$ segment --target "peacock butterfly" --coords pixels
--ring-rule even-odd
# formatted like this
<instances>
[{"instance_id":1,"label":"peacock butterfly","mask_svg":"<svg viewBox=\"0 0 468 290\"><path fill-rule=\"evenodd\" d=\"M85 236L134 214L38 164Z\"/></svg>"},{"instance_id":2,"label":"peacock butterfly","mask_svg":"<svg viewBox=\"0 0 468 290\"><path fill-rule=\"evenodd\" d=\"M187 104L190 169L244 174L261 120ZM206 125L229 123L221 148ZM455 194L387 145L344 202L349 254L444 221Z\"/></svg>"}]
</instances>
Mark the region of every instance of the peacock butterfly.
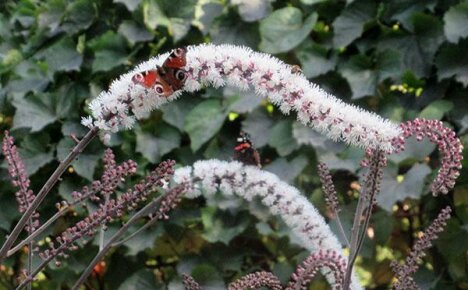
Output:
<instances>
[{"instance_id":1,"label":"peacock butterfly","mask_svg":"<svg viewBox=\"0 0 468 290\"><path fill-rule=\"evenodd\" d=\"M159 95L165 97L172 95L175 91L180 90L183 86L187 77L187 72L183 68L186 64L186 48L178 48L173 50L164 62L162 66L157 66L155 70L150 70L135 74L132 78L132 81L136 84L141 85L147 89L153 89Z\"/></svg>"}]
</instances>

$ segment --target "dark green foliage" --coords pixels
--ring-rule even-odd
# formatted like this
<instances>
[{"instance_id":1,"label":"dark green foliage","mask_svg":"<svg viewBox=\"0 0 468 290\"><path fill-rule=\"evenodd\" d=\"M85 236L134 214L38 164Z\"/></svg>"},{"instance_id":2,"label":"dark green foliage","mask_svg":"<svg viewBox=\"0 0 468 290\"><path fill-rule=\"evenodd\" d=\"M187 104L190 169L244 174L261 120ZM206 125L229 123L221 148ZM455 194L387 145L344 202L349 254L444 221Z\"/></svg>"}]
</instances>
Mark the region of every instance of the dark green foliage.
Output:
<instances>
[{"instance_id":1,"label":"dark green foliage","mask_svg":"<svg viewBox=\"0 0 468 290\"><path fill-rule=\"evenodd\" d=\"M289 64L300 64L307 77L338 97L397 122L420 117L439 119L453 127L468 148L468 3L461 1L282 0L278 1L260 0L260 10L250 10L219 0L196 1L152 0L44 0L8 0L0 2L0 130L11 129L32 179L32 188L37 191L73 144L70 133L80 137L86 132L80 124L80 117L88 114L87 103L121 74L150 57L179 46L207 42L240 44L273 54ZM230 159L237 134L241 129L249 133L262 156L265 168L298 187L327 216L315 167L319 158L333 170L343 209L343 223L348 229L354 211L361 150L334 143L295 122L293 116L284 116L270 105L247 93L208 88L197 95L187 95L155 112L130 131L121 132L112 144L118 160L135 159L140 166L140 175L165 158L173 158L182 166L207 158ZM96 289L172 289L181 289L181 273L191 274L203 286L219 289L242 275L259 270L269 270L286 280L293 270L306 256L284 225L255 203L222 199L215 205L200 199L184 201L165 224L144 232L106 257L107 271L93 274L88 283ZM378 200L380 204L371 220L374 237L365 241L358 270L366 287L382 289L391 283L390 259L403 258L417 236L447 204L453 207L454 216L415 277L424 289L468 289L467 237L468 207L468 150L464 151L464 168L456 188L446 196L431 197L427 184L437 171L438 157L430 143L409 142L406 151L390 158ZM105 146L95 140L63 177L63 181L40 208L41 218L45 219L54 213L53 204L102 172L99 160ZM90 243L65 260L61 269L51 265L34 284L37 289L68 289L97 251L96 243ZM0 171L0 243L19 216L3 159ZM8 259L0 272L0 290L11 286L11 269L18 269L25 259ZM76 218L71 215L60 220L48 234L56 235ZM326 289L323 280L317 278L313 289Z\"/></svg>"}]
</instances>

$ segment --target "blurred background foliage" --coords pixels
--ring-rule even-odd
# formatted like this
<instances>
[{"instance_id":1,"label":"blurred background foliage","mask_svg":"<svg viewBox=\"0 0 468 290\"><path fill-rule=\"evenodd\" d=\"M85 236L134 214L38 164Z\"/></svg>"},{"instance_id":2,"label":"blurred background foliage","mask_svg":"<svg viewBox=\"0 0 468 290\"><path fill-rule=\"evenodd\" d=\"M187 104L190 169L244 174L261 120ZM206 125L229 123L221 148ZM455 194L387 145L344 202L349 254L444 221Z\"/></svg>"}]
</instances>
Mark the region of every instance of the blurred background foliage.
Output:
<instances>
[{"instance_id":1,"label":"blurred background foliage","mask_svg":"<svg viewBox=\"0 0 468 290\"><path fill-rule=\"evenodd\" d=\"M69 134L83 135L86 131L80 124L80 117L88 114L87 103L121 74L150 57L179 46L208 42L240 44L272 54L290 64L299 64L308 78L339 98L398 122L421 117L441 120L456 131L468 148L468 2L451 0L398 1L278 0L76 0L3 0L0 4L0 129L12 130L32 178L32 186L37 191L73 144ZM196 94L189 94L153 113L133 130L121 132L111 141L119 160L131 158L139 163L141 176L163 159L173 158L182 166L207 157L230 160L236 136L241 129L251 134L254 144L261 152L264 168L297 187L328 217L315 168L318 159L325 161L333 170L342 205L345 228L349 231L359 185L361 150L331 141L294 121L294 116L284 116L270 104L253 96L227 88L219 90L208 88ZM190 273L208 289L218 289L244 274L262 269L272 271L285 282L293 270L307 255L279 220L266 214L264 210L237 200L200 200L182 202L170 220L144 232L110 254L89 280L85 289L181 289L181 273ZM430 143L410 141L404 153L391 156L366 241L358 262L358 272L367 289L386 289L391 282L390 260L404 257L416 238L444 206L451 205L455 215L424 261L416 279L423 289L468 289L468 209L468 150L464 151L465 167L455 189L446 196L432 197L427 186L439 166L438 154ZM99 176L104 146L96 139L68 170L59 186L52 192L40 209L42 219L55 213L54 203L63 198L69 200L71 191ZM40 275L34 285L37 289L67 289L97 251L95 242L74 253L59 269L52 265ZM2 161L0 187L0 242L19 218L11 185ZM1 288L14 284L14 273L24 261L24 257L9 260L0 270ZM79 211L60 220L47 234L56 235L80 215ZM329 289L323 279L318 278L310 289Z\"/></svg>"}]
</instances>

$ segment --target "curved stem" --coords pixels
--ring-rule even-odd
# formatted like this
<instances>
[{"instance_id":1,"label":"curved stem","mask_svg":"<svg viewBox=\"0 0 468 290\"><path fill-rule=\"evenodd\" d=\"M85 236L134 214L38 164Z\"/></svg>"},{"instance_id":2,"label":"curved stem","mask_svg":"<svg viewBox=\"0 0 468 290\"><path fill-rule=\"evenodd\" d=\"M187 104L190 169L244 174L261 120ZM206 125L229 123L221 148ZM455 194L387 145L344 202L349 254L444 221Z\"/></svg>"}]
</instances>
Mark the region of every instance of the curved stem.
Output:
<instances>
[{"instance_id":1,"label":"curved stem","mask_svg":"<svg viewBox=\"0 0 468 290\"><path fill-rule=\"evenodd\" d=\"M0 250L0 263L7 255L8 251L16 240L31 216L38 207L45 197L56 183L59 179L62 174L73 160L78 156L97 134L100 128L96 127L92 127L88 132L83 138L72 150L68 155L59 165L41 189L31 204L22 216L11 233L8 236L5 242Z\"/></svg>"}]
</instances>

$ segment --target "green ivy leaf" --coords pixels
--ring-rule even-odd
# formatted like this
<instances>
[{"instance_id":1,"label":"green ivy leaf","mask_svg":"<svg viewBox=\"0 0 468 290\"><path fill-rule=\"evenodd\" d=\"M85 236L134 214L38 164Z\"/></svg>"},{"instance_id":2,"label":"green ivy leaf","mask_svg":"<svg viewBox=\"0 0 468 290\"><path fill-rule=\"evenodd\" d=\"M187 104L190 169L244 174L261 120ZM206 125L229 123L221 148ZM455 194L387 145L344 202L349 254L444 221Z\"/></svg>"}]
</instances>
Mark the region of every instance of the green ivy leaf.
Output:
<instances>
[{"instance_id":1,"label":"green ivy leaf","mask_svg":"<svg viewBox=\"0 0 468 290\"><path fill-rule=\"evenodd\" d=\"M140 4L141 0L113 0L114 3L121 3L126 6L127 9L132 12L135 11L139 4Z\"/></svg>"},{"instance_id":2,"label":"green ivy leaf","mask_svg":"<svg viewBox=\"0 0 468 290\"><path fill-rule=\"evenodd\" d=\"M185 130L189 135L191 140L191 147L193 151L196 151L220 130L224 122L226 115L219 100L211 99L202 102L193 109L186 117L184 126Z\"/></svg>"},{"instance_id":3,"label":"green ivy leaf","mask_svg":"<svg viewBox=\"0 0 468 290\"><path fill-rule=\"evenodd\" d=\"M53 156L54 148L50 146L50 137L46 134L40 134L28 135L26 136L19 146L19 153L25 165L27 174L30 176L37 172L39 169L53 160Z\"/></svg>"},{"instance_id":4,"label":"green ivy leaf","mask_svg":"<svg viewBox=\"0 0 468 290\"><path fill-rule=\"evenodd\" d=\"M14 99L12 103L17 109L13 122L13 128L31 128L31 132L35 132L39 131L47 125L57 121L57 116L55 112L56 100L53 95L47 94L42 94L40 95L33 95L29 97Z\"/></svg>"},{"instance_id":5,"label":"green ivy leaf","mask_svg":"<svg viewBox=\"0 0 468 290\"><path fill-rule=\"evenodd\" d=\"M439 46L444 40L442 28L442 23L435 16L419 13L412 16L412 24L409 29L410 33L404 32L400 30L388 32L382 41L378 45L379 51L388 50L398 51L401 56L404 68L412 71L419 77L427 76L430 72L434 56Z\"/></svg>"},{"instance_id":6,"label":"green ivy leaf","mask_svg":"<svg viewBox=\"0 0 468 290\"><path fill-rule=\"evenodd\" d=\"M260 50L270 53L276 53L285 52L299 45L309 34L312 30L317 20L318 16L316 13L310 15L302 22L303 15L300 9L293 7L287 7L275 11L260 22L260 29L261 41L259 46Z\"/></svg>"},{"instance_id":7,"label":"green ivy leaf","mask_svg":"<svg viewBox=\"0 0 468 290\"><path fill-rule=\"evenodd\" d=\"M194 25L198 27L202 33L206 34L209 30L212 25L213 21L222 14L223 10L223 4L221 0L207 0L198 3L195 10L195 14Z\"/></svg>"},{"instance_id":8,"label":"green ivy leaf","mask_svg":"<svg viewBox=\"0 0 468 290\"><path fill-rule=\"evenodd\" d=\"M136 22L129 20L124 20L119 27L118 32L122 35L126 37L128 41L132 44L134 44L138 42L149 41L153 39L153 35L147 30L143 27L140 27Z\"/></svg>"},{"instance_id":9,"label":"green ivy leaf","mask_svg":"<svg viewBox=\"0 0 468 290\"><path fill-rule=\"evenodd\" d=\"M139 253L154 246L156 239L160 238L163 234L163 226L156 226L151 228L150 228L139 233L135 236L123 244L128 248L128 252L126 254L130 256L135 256Z\"/></svg>"},{"instance_id":10,"label":"green ivy leaf","mask_svg":"<svg viewBox=\"0 0 468 290\"><path fill-rule=\"evenodd\" d=\"M233 216L229 213L218 211L217 207L208 207L201 210L202 215L201 216L204 229L203 237L208 241L213 243L217 242L221 242L228 245L231 240L235 237L243 232L247 227L249 223L247 216Z\"/></svg>"},{"instance_id":11,"label":"green ivy leaf","mask_svg":"<svg viewBox=\"0 0 468 290\"><path fill-rule=\"evenodd\" d=\"M444 18L445 25L444 26L444 31L447 38L450 42L456 43L459 39L464 38L468 36L468 2L463 2L459 4L454 6L453 6L445 13Z\"/></svg>"},{"instance_id":12,"label":"green ivy leaf","mask_svg":"<svg viewBox=\"0 0 468 290\"><path fill-rule=\"evenodd\" d=\"M88 146L84 152L80 154L78 158L73 161L72 165L76 173L81 176L89 180L93 180L93 178L97 164L103 155L103 150L100 144L95 141ZM69 153L76 144L71 138L67 136L60 140L57 146L57 158L62 161Z\"/></svg>"},{"instance_id":13,"label":"green ivy leaf","mask_svg":"<svg viewBox=\"0 0 468 290\"><path fill-rule=\"evenodd\" d=\"M252 142L255 147L261 147L265 146L268 142L270 134L271 129L273 128L274 124L273 119L269 118L264 109L257 109L247 116L245 120L242 123L242 129L249 134L250 134Z\"/></svg>"},{"instance_id":14,"label":"green ivy leaf","mask_svg":"<svg viewBox=\"0 0 468 290\"><path fill-rule=\"evenodd\" d=\"M295 150L299 148L299 144L296 141L293 136L293 131L292 129L293 121L287 120L283 120L276 123L276 125L272 128L268 144L277 150L279 156L287 156Z\"/></svg>"},{"instance_id":15,"label":"green ivy leaf","mask_svg":"<svg viewBox=\"0 0 468 290\"><path fill-rule=\"evenodd\" d=\"M169 126L163 124L163 125L159 127L158 133L155 135L141 131L136 131L136 151L142 153L143 156L151 162L154 163L158 162L162 156L168 153L174 149L179 147L181 138L179 133L176 129Z\"/></svg>"},{"instance_id":16,"label":"green ivy leaf","mask_svg":"<svg viewBox=\"0 0 468 290\"><path fill-rule=\"evenodd\" d=\"M454 76L456 80L464 85L465 87L468 86L468 55L467 51L468 43L468 39L464 39L457 44L446 44L442 46L439 53L436 58L435 63L437 67L438 71L438 79L440 80Z\"/></svg>"},{"instance_id":17,"label":"green ivy leaf","mask_svg":"<svg viewBox=\"0 0 468 290\"><path fill-rule=\"evenodd\" d=\"M328 53L328 49L318 44L311 42L313 41L306 40L304 44L296 50L296 54L301 64L302 71L308 78L312 78L326 73L334 69L336 65L337 59L337 55L333 53L329 58Z\"/></svg>"},{"instance_id":18,"label":"green ivy leaf","mask_svg":"<svg viewBox=\"0 0 468 290\"><path fill-rule=\"evenodd\" d=\"M190 111L197 105L199 104L199 100L192 98L183 98L175 102L171 102L162 107L161 109L163 113L163 120L169 124L177 128L181 131L184 131L184 126L185 120Z\"/></svg>"},{"instance_id":19,"label":"green ivy leaf","mask_svg":"<svg viewBox=\"0 0 468 290\"><path fill-rule=\"evenodd\" d=\"M209 33L212 39L213 43L218 44L223 44L228 43L236 45L243 45L248 46L255 49L258 45L259 34L257 24L255 23L246 23L242 21L237 17L232 16L230 17L225 17L215 20L209 30Z\"/></svg>"},{"instance_id":20,"label":"green ivy leaf","mask_svg":"<svg viewBox=\"0 0 468 290\"><path fill-rule=\"evenodd\" d=\"M232 3L238 7L238 12L241 17L243 21L250 22L256 21L265 17L270 14L272 9L271 4L271 0L260 0L256 1L233 1Z\"/></svg>"},{"instance_id":21,"label":"green ivy leaf","mask_svg":"<svg viewBox=\"0 0 468 290\"><path fill-rule=\"evenodd\" d=\"M170 22L169 18L165 15L159 4L157 0L144 0L143 5L143 20L146 25L153 30L157 28L155 27L162 26L166 26L166 27L170 26Z\"/></svg>"},{"instance_id":22,"label":"green ivy leaf","mask_svg":"<svg viewBox=\"0 0 468 290\"><path fill-rule=\"evenodd\" d=\"M53 72L60 71L78 71L81 65L83 60L83 56L77 52L76 48L76 44L68 37L64 37L46 49L38 53L37 57L44 59L48 66L49 71Z\"/></svg>"},{"instance_id":23,"label":"green ivy leaf","mask_svg":"<svg viewBox=\"0 0 468 290\"><path fill-rule=\"evenodd\" d=\"M61 26L63 30L69 34L73 34L88 28L92 24L94 20L97 16L97 9L96 5L94 1L88 0L78 0L76 1L72 1L67 7L64 14L63 19Z\"/></svg>"},{"instance_id":24,"label":"green ivy leaf","mask_svg":"<svg viewBox=\"0 0 468 290\"><path fill-rule=\"evenodd\" d=\"M384 176L381 187L381 191L377 197L378 204L387 211L391 212L393 204L398 201L402 201L407 198L419 198L423 192L426 176L432 171L426 164L416 164L405 174L402 182L399 182L397 178L396 170L390 172L388 169L384 171Z\"/></svg>"},{"instance_id":25,"label":"green ivy leaf","mask_svg":"<svg viewBox=\"0 0 468 290\"><path fill-rule=\"evenodd\" d=\"M420 112L419 116L420 118L431 119L441 120L446 113L452 110L454 106L452 102L447 100L438 100L433 102L426 107Z\"/></svg>"},{"instance_id":26,"label":"green ivy leaf","mask_svg":"<svg viewBox=\"0 0 468 290\"><path fill-rule=\"evenodd\" d=\"M94 56L95 56L92 66L93 72L108 71L115 67L120 65L126 63L128 56L126 52L126 43L124 37L112 31L109 31L104 34L92 40L89 45L93 50L95 52Z\"/></svg>"},{"instance_id":27,"label":"green ivy leaf","mask_svg":"<svg viewBox=\"0 0 468 290\"><path fill-rule=\"evenodd\" d=\"M333 23L334 33L333 43L335 47L346 47L356 39L361 36L364 30L364 25L373 19L376 14L377 6L374 1L364 0L357 0L348 5L336 19Z\"/></svg>"},{"instance_id":28,"label":"green ivy leaf","mask_svg":"<svg viewBox=\"0 0 468 290\"><path fill-rule=\"evenodd\" d=\"M155 277L152 271L146 270L139 270L139 271L133 274L129 277L122 283L118 289L119 290L156 290L160 288L156 287Z\"/></svg>"},{"instance_id":29,"label":"green ivy leaf","mask_svg":"<svg viewBox=\"0 0 468 290\"><path fill-rule=\"evenodd\" d=\"M288 182L292 182L304 169L307 166L308 162L307 158L303 155L299 155L293 159L294 160L289 161L285 158L278 158L274 161L266 166L264 169L275 174L283 181Z\"/></svg>"},{"instance_id":30,"label":"green ivy leaf","mask_svg":"<svg viewBox=\"0 0 468 290\"><path fill-rule=\"evenodd\" d=\"M371 95L375 95L378 84L387 78L396 78L401 72L401 62L399 53L391 50L386 50L384 51L378 52L374 60L367 56L362 54L357 54L351 57L351 59L340 68L341 74L347 79L353 93L352 99L357 99Z\"/></svg>"},{"instance_id":31,"label":"green ivy leaf","mask_svg":"<svg viewBox=\"0 0 468 290\"><path fill-rule=\"evenodd\" d=\"M354 55L348 63L345 64L341 70L342 75L347 79L349 84L351 87L353 94L352 98L357 99L365 96L374 95L375 90L378 82L378 75L374 71L372 67L373 65L371 61L367 56L363 55Z\"/></svg>"}]
</instances>

